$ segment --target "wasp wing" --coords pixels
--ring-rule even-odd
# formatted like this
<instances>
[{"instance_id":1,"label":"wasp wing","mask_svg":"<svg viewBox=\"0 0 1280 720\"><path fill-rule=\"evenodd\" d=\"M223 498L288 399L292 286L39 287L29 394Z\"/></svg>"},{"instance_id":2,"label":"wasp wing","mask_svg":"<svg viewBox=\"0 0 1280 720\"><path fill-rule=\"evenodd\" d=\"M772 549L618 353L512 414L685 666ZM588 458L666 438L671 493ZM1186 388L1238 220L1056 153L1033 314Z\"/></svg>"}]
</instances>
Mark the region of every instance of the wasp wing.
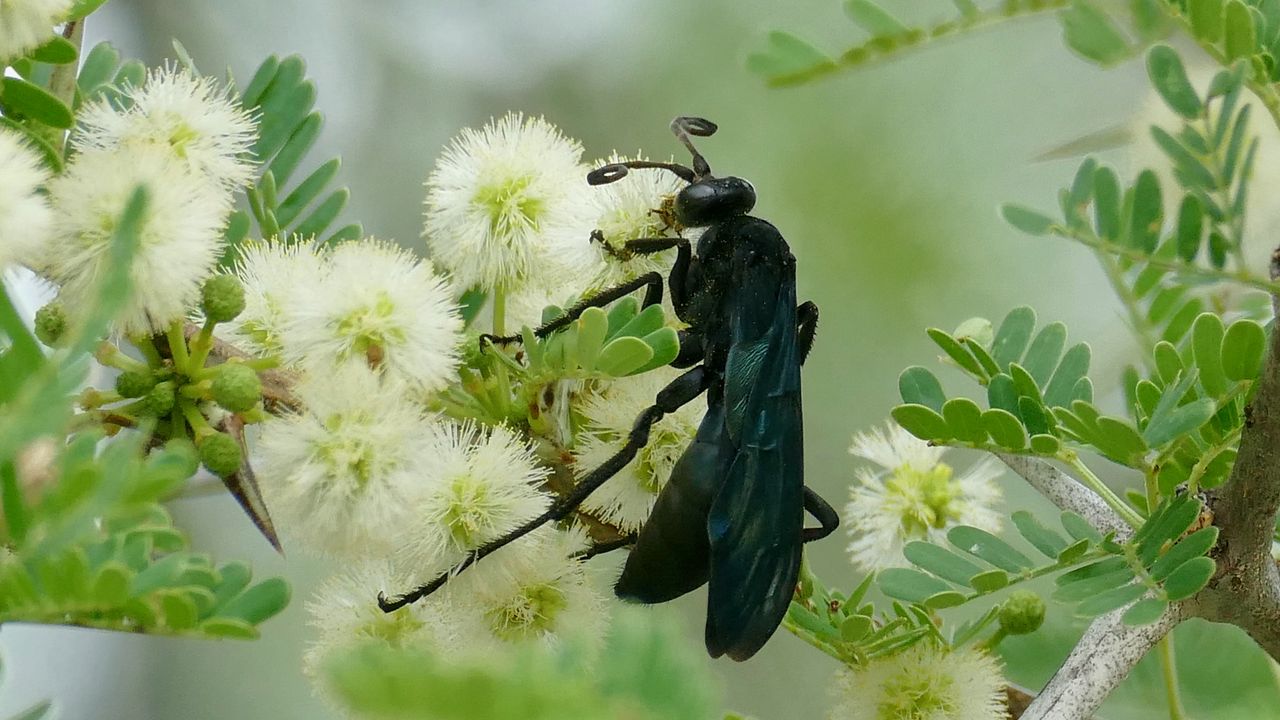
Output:
<instances>
[{"instance_id":1,"label":"wasp wing","mask_svg":"<svg viewBox=\"0 0 1280 720\"><path fill-rule=\"evenodd\" d=\"M707 530L711 553L706 643L710 654L744 661L760 649L780 624L793 595L801 563L803 515L803 433L796 321L794 262L778 235L779 249L768 244L777 231L760 221L763 228L752 227L734 254L735 289L731 301L730 334L732 338L725 374L726 430L737 450L709 512Z\"/></svg>"}]
</instances>

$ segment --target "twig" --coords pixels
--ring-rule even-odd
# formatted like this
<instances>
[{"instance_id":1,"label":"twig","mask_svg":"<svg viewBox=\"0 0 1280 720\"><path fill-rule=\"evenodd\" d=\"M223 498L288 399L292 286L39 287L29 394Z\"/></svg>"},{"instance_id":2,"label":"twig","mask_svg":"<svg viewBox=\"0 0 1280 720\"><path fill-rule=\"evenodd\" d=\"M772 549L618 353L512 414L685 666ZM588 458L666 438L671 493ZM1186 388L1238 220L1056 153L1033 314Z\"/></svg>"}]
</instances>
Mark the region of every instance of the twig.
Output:
<instances>
[{"instance_id":1,"label":"twig","mask_svg":"<svg viewBox=\"0 0 1280 720\"><path fill-rule=\"evenodd\" d=\"M1129 673L1140 660L1186 616L1186 609L1182 604L1172 605L1155 623L1137 627L1126 626L1121 619L1125 609L1118 610L1097 619L1090 626L1068 658L1022 716L1020 720L1082 720L1090 718L1110 693Z\"/></svg>"},{"instance_id":2,"label":"twig","mask_svg":"<svg viewBox=\"0 0 1280 720\"><path fill-rule=\"evenodd\" d=\"M1041 459L1020 455L996 453L997 457L1055 505L1061 509L1073 512L1081 516L1102 533L1115 532L1117 537L1122 539L1132 533L1132 527L1127 523L1097 495L1074 478Z\"/></svg>"}]
</instances>

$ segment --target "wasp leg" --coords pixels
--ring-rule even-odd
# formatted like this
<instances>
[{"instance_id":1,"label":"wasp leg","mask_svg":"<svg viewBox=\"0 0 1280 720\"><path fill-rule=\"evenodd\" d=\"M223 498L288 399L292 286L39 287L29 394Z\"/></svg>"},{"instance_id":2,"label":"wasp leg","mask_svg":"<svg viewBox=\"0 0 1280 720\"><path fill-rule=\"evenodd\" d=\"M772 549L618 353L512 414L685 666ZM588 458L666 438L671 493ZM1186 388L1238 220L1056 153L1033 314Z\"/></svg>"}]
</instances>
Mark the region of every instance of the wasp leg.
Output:
<instances>
[{"instance_id":1,"label":"wasp leg","mask_svg":"<svg viewBox=\"0 0 1280 720\"><path fill-rule=\"evenodd\" d=\"M803 488L803 508L819 521L821 527L813 528L802 528L802 542L807 543L825 538L837 529L839 524L839 517L835 510L820 496L807 486Z\"/></svg>"},{"instance_id":2,"label":"wasp leg","mask_svg":"<svg viewBox=\"0 0 1280 720\"><path fill-rule=\"evenodd\" d=\"M538 327L534 332L537 337L542 338L576 320L586 310L593 307L601 307L621 298L643 287L646 291L643 305L647 306L661 302L663 278L659 272L650 272L585 299L566 310L564 314ZM484 334L479 337L482 349L488 343L500 345L516 342L522 339L521 335L500 336L489 334Z\"/></svg>"},{"instance_id":3,"label":"wasp leg","mask_svg":"<svg viewBox=\"0 0 1280 720\"><path fill-rule=\"evenodd\" d=\"M701 365L677 377L657 394L655 404L639 415L629 435L627 443L609 459L586 475L570 493L553 503L544 513L512 531L476 549L450 571L392 601L380 593L378 599L379 607L385 612L391 612L431 594L442 586L453 576L465 570L476 562L521 537L550 522L557 521L568 515L593 492L633 460L640 448L647 444L652 426L665 415L674 412L703 393L710 383L710 375Z\"/></svg>"},{"instance_id":4,"label":"wasp leg","mask_svg":"<svg viewBox=\"0 0 1280 720\"><path fill-rule=\"evenodd\" d=\"M678 332L679 350L677 357L669 364L673 367L680 369L691 367L704 359L705 351L702 334L689 330L682 330Z\"/></svg>"},{"instance_id":5,"label":"wasp leg","mask_svg":"<svg viewBox=\"0 0 1280 720\"><path fill-rule=\"evenodd\" d=\"M819 315L818 305L811 301L807 301L797 306L798 343L800 354L800 361L802 365L810 352L814 343Z\"/></svg>"},{"instance_id":6,"label":"wasp leg","mask_svg":"<svg viewBox=\"0 0 1280 720\"><path fill-rule=\"evenodd\" d=\"M617 539L606 542L596 543L584 550L574 555L575 559L585 560L623 548L632 546L636 541L638 536L635 534L629 534Z\"/></svg>"}]
</instances>

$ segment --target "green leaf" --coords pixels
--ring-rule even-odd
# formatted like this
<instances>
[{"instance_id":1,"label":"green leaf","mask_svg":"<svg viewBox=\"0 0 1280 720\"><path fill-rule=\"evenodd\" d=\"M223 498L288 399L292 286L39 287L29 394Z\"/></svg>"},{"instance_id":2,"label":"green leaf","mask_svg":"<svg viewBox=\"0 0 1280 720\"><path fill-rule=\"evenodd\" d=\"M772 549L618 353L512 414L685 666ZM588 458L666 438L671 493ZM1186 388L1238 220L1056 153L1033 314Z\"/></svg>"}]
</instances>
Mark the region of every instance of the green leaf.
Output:
<instances>
[{"instance_id":1,"label":"green leaf","mask_svg":"<svg viewBox=\"0 0 1280 720\"><path fill-rule=\"evenodd\" d=\"M320 166L290 192L276 210L277 221L283 226L289 226L301 213L336 176L341 166L341 158L334 158Z\"/></svg>"},{"instance_id":2,"label":"green leaf","mask_svg":"<svg viewBox=\"0 0 1280 720\"><path fill-rule=\"evenodd\" d=\"M1035 434L1030 439L1030 445L1033 452L1038 455L1047 456L1052 456L1057 455L1061 448L1061 442L1056 436L1045 434Z\"/></svg>"},{"instance_id":3,"label":"green leaf","mask_svg":"<svg viewBox=\"0 0 1280 720\"><path fill-rule=\"evenodd\" d=\"M1217 527L1211 526L1196 531L1178 542L1151 565L1150 570L1151 578L1158 582L1165 579L1180 566L1191 559L1205 555L1216 543L1219 531Z\"/></svg>"},{"instance_id":4,"label":"green leaf","mask_svg":"<svg viewBox=\"0 0 1280 720\"><path fill-rule=\"evenodd\" d=\"M923 605L932 609L943 609L962 605L967 601L967 597L960 591L949 590L933 594L922 601Z\"/></svg>"},{"instance_id":5,"label":"green leaf","mask_svg":"<svg viewBox=\"0 0 1280 720\"><path fill-rule=\"evenodd\" d=\"M1200 398L1166 413L1154 416L1142 433L1142 437L1151 448L1159 447L1198 428L1210 419L1215 411L1215 402L1208 398Z\"/></svg>"},{"instance_id":6,"label":"green leaf","mask_svg":"<svg viewBox=\"0 0 1280 720\"><path fill-rule=\"evenodd\" d=\"M986 432L990 435L994 442L1003 448L1016 451L1026 448L1028 437L1020 421L1012 414L1002 409L997 408L988 410L982 413L982 425Z\"/></svg>"},{"instance_id":7,"label":"green leaf","mask_svg":"<svg viewBox=\"0 0 1280 720\"><path fill-rule=\"evenodd\" d=\"M957 548L1011 573L1016 573L1035 566L1026 556L999 538L981 529L968 526L958 526L951 529L947 534L948 541Z\"/></svg>"},{"instance_id":8,"label":"green leaf","mask_svg":"<svg viewBox=\"0 0 1280 720\"><path fill-rule=\"evenodd\" d=\"M72 42L56 34L53 38L31 52L29 57L38 62L56 65L68 64L74 62L78 56L77 48Z\"/></svg>"},{"instance_id":9,"label":"green leaf","mask_svg":"<svg viewBox=\"0 0 1280 720\"><path fill-rule=\"evenodd\" d=\"M1234 382L1251 381L1257 378L1260 371L1265 349L1266 334L1261 325L1251 320L1242 319L1230 324L1223 338L1221 355L1223 372L1226 378Z\"/></svg>"},{"instance_id":10,"label":"green leaf","mask_svg":"<svg viewBox=\"0 0 1280 720\"><path fill-rule=\"evenodd\" d=\"M1030 544L1047 557L1051 559L1057 559L1059 555L1068 545L1068 541L1042 524L1030 513L1026 511L1017 511L1012 514L1011 518L1018 531Z\"/></svg>"},{"instance_id":11,"label":"green leaf","mask_svg":"<svg viewBox=\"0 0 1280 720\"><path fill-rule=\"evenodd\" d=\"M1125 606L1141 597L1147 592L1147 588L1143 585L1136 583L1116 588L1092 597L1080 603L1077 607L1075 613L1079 617L1090 618L1097 617Z\"/></svg>"},{"instance_id":12,"label":"green leaf","mask_svg":"<svg viewBox=\"0 0 1280 720\"><path fill-rule=\"evenodd\" d=\"M1101 572L1084 577L1077 577L1072 573L1062 576L1052 596L1056 600L1069 603L1080 602L1129 585L1133 582L1136 576L1132 568L1122 564L1121 566L1108 572Z\"/></svg>"},{"instance_id":13,"label":"green leaf","mask_svg":"<svg viewBox=\"0 0 1280 720\"><path fill-rule=\"evenodd\" d=\"M1168 576L1164 583L1164 588L1168 601L1175 602L1193 596L1205 586L1212 577L1217 568L1214 560L1208 557L1200 556L1183 563Z\"/></svg>"},{"instance_id":14,"label":"green leaf","mask_svg":"<svg viewBox=\"0 0 1280 720\"><path fill-rule=\"evenodd\" d=\"M1011 310L1001 323L992 343L992 357L1002 369L1020 360L1027 347L1036 323L1036 316L1033 308L1023 306Z\"/></svg>"},{"instance_id":15,"label":"green leaf","mask_svg":"<svg viewBox=\"0 0 1280 720\"><path fill-rule=\"evenodd\" d=\"M1091 542L1088 538L1077 540L1063 549L1057 556L1057 560L1059 564L1068 565L1074 563L1086 554L1091 546Z\"/></svg>"},{"instance_id":16,"label":"green leaf","mask_svg":"<svg viewBox=\"0 0 1280 720\"><path fill-rule=\"evenodd\" d=\"M919 571L906 568L890 568L880 572L877 576L877 584L885 595L910 602L921 602L933 595L952 590L951 586L932 576Z\"/></svg>"},{"instance_id":17,"label":"green leaf","mask_svg":"<svg viewBox=\"0 0 1280 720\"><path fill-rule=\"evenodd\" d=\"M869 0L846 0L844 7L845 13L855 23L874 37L891 36L907 33L908 28L887 12Z\"/></svg>"},{"instance_id":18,"label":"green leaf","mask_svg":"<svg viewBox=\"0 0 1280 720\"><path fill-rule=\"evenodd\" d=\"M65 19L68 20L78 20L86 17L103 5L108 0L74 0L74 1Z\"/></svg>"},{"instance_id":19,"label":"green leaf","mask_svg":"<svg viewBox=\"0 0 1280 720\"><path fill-rule=\"evenodd\" d=\"M1032 377L1038 386L1045 387L1050 380L1053 372L1058 365L1064 349L1067 337L1067 328L1062 322L1053 322L1041 329L1031 343L1021 364Z\"/></svg>"},{"instance_id":20,"label":"green leaf","mask_svg":"<svg viewBox=\"0 0 1280 720\"><path fill-rule=\"evenodd\" d=\"M210 637L251 640L259 638L259 633L254 625L246 621L219 617L215 617L204 621L198 626L198 630L203 634Z\"/></svg>"},{"instance_id":21,"label":"green leaf","mask_svg":"<svg viewBox=\"0 0 1280 720\"><path fill-rule=\"evenodd\" d=\"M1173 542L1189 529L1199 515L1202 507L1200 502L1185 494L1169 504L1160 512L1150 517L1134 536L1138 541L1137 554L1142 563L1148 566L1152 564L1165 544Z\"/></svg>"},{"instance_id":22,"label":"green leaf","mask_svg":"<svg viewBox=\"0 0 1280 720\"><path fill-rule=\"evenodd\" d=\"M290 595L289 585L283 580L278 578L271 578L251 587L222 606L218 613L221 617L243 620L252 624L261 623L283 610L288 603Z\"/></svg>"},{"instance_id":23,"label":"green leaf","mask_svg":"<svg viewBox=\"0 0 1280 720\"><path fill-rule=\"evenodd\" d=\"M871 632L873 625L873 618L863 615L854 615L845 619L840 626L840 632L841 638L847 642L857 642L863 639Z\"/></svg>"},{"instance_id":24,"label":"green leaf","mask_svg":"<svg viewBox=\"0 0 1280 720\"><path fill-rule=\"evenodd\" d=\"M906 544L903 550L904 557L914 565L941 578L960 585L968 585L971 578L983 572L980 567L959 555L939 546L926 542L914 541Z\"/></svg>"},{"instance_id":25,"label":"green leaf","mask_svg":"<svg viewBox=\"0 0 1280 720\"><path fill-rule=\"evenodd\" d=\"M650 371L655 368L668 365L678 357L680 347L678 333L673 327L662 327L641 338L654 354L649 362L631 374L637 374Z\"/></svg>"},{"instance_id":26,"label":"green leaf","mask_svg":"<svg viewBox=\"0 0 1280 720\"><path fill-rule=\"evenodd\" d=\"M763 52L749 54L746 67L753 72L770 77L781 77L821 67L835 67L834 62L825 54L807 42L786 32L772 31L767 36L767 45Z\"/></svg>"},{"instance_id":27,"label":"green leaf","mask_svg":"<svg viewBox=\"0 0 1280 720\"><path fill-rule=\"evenodd\" d=\"M1106 65L1114 64L1126 58L1130 52L1127 40L1114 23L1106 14L1085 0L1076 0L1070 7L1062 11L1060 16L1064 29L1066 43L1070 48L1085 58Z\"/></svg>"},{"instance_id":28,"label":"green leaf","mask_svg":"<svg viewBox=\"0 0 1280 720\"><path fill-rule=\"evenodd\" d=\"M653 357L653 350L641 338L628 336L618 338L609 342L600 353L595 363L597 372L614 377L623 377L646 365Z\"/></svg>"},{"instance_id":29,"label":"green leaf","mask_svg":"<svg viewBox=\"0 0 1280 720\"><path fill-rule=\"evenodd\" d=\"M578 335L578 359L580 367L586 372L591 372L595 367L596 360L603 347L608 328L608 318L606 313L602 308L594 307L585 309L576 322Z\"/></svg>"},{"instance_id":30,"label":"green leaf","mask_svg":"<svg viewBox=\"0 0 1280 720\"><path fill-rule=\"evenodd\" d=\"M340 188L332 193L316 207L314 211L291 232L292 235L306 239L320 234L335 220L337 216L345 207L350 195L349 190L345 188Z\"/></svg>"},{"instance_id":31,"label":"green leaf","mask_svg":"<svg viewBox=\"0 0 1280 720\"><path fill-rule=\"evenodd\" d=\"M946 440L951 438L947 423L941 415L927 406L916 404L906 404L895 407L891 412L891 416L901 427L920 439L927 440Z\"/></svg>"},{"instance_id":32,"label":"green leaf","mask_svg":"<svg viewBox=\"0 0 1280 720\"><path fill-rule=\"evenodd\" d=\"M1078 514L1068 511L1064 511L1059 516L1060 522L1069 535L1078 540L1086 540L1095 544L1102 542L1102 534Z\"/></svg>"},{"instance_id":33,"label":"green leaf","mask_svg":"<svg viewBox=\"0 0 1280 720\"><path fill-rule=\"evenodd\" d=\"M1050 407L1066 407L1072 402L1075 389L1079 380L1087 375L1091 360L1091 349L1087 343L1078 343L1067 350L1044 391L1044 403Z\"/></svg>"},{"instance_id":34,"label":"green leaf","mask_svg":"<svg viewBox=\"0 0 1280 720\"><path fill-rule=\"evenodd\" d=\"M1016 416L1018 412L1018 394L1012 379L1009 375L1001 373L992 377L988 385L988 403L991 408L1003 410Z\"/></svg>"},{"instance_id":35,"label":"green leaf","mask_svg":"<svg viewBox=\"0 0 1280 720\"><path fill-rule=\"evenodd\" d=\"M1121 228L1121 197L1120 182L1114 170L1105 166L1099 166L1095 173L1094 188L1094 201L1095 229L1098 235L1113 242L1118 242Z\"/></svg>"},{"instance_id":36,"label":"green leaf","mask_svg":"<svg viewBox=\"0 0 1280 720\"><path fill-rule=\"evenodd\" d=\"M923 405L937 411L941 411L946 400L946 396L936 376L926 368L919 366L912 366L903 371L899 378L899 389L902 399L905 403Z\"/></svg>"},{"instance_id":37,"label":"green leaf","mask_svg":"<svg viewBox=\"0 0 1280 720\"><path fill-rule=\"evenodd\" d=\"M988 594L999 590L1010 584L1010 575L1003 570L997 569L993 569L988 571L976 574L967 580L967 584L976 590L981 593Z\"/></svg>"},{"instance_id":38,"label":"green leaf","mask_svg":"<svg viewBox=\"0 0 1280 720\"><path fill-rule=\"evenodd\" d=\"M1158 598L1147 598L1138 601L1124 613L1122 620L1127 626L1140 626L1150 624L1157 621L1168 608L1168 602Z\"/></svg>"},{"instance_id":39,"label":"green leaf","mask_svg":"<svg viewBox=\"0 0 1280 720\"><path fill-rule=\"evenodd\" d=\"M1222 363L1222 350L1224 342L1224 329L1222 321L1215 313L1204 313L1195 319L1192 330L1192 349L1201 385L1208 396L1215 397L1223 395L1227 389L1227 380Z\"/></svg>"},{"instance_id":40,"label":"green leaf","mask_svg":"<svg viewBox=\"0 0 1280 720\"><path fill-rule=\"evenodd\" d=\"M623 336L643 337L663 327L665 322L664 312L661 305L655 304L645 308L632 318L615 333L610 333L610 337Z\"/></svg>"},{"instance_id":41,"label":"green leaf","mask_svg":"<svg viewBox=\"0 0 1280 720\"><path fill-rule=\"evenodd\" d=\"M1129 234L1130 244L1148 253L1155 252L1163 223L1163 205L1159 182L1154 172L1148 169L1140 173L1133 189Z\"/></svg>"},{"instance_id":42,"label":"green leaf","mask_svg":"<svg viewBox=\"0 0 1280 720\"><path fill-rule=\"evenodd\" d=\"M1228 0L1224 9L1224 43L1227 59L1232 60L1253 55L1257 49L1257 39L1253 19L1248 6L1239 0Z\"/></svg>"},{"instance_id":43,"label":"green leaf","mask_svg":"<svg viewBox=\"0 0 1280 720\"><path fill-rule=\"evenodd\" d=\"M1194 261L1199 250L1203 231L1202 221L1203 217L1203 209L1200 202L1194 194L1186 194L1183 199L1179 209L1177 232L1177 250L1178 256L1188 263Z\"/></svg>"},{"instance_id":44,"label":"green leaf","mask_svg":"<svg viewBox=\"0 0 1280 720\"><path fill-rule=\"evenodd\" d=\"M1051 218L1036 211L1014 204L1006 204L1001 206L1000 211L1004 220L1016 229L1033 236L1040 236L1048 234L1054 223Z\"/></svg>"},{"instance_id":45,"label":"green leaf","mask_svg":"<svg viewBox=\"0 0 1280 720\"><path fill-rule=\"evenodd\" d=\"M59 129L69 129L74 122L71 109L56 97L44 89L21 78L6 76L0 83L0 105L7 114L30 118L51 127Z\"/></svg>"},{"instance_id":46,"label":"green leaf","mask_svg":"<svg viewBox=\"0 0 1280 720\"><path fill-rule=\"evenodd\" d=\"M1147 56L1147 70L1153 85L1169 107L1186 119L1194 120L1199 118L1203 109L1199 96L1188 80L1184 67L1177 52L1167 45L1160 44L1152 47Z\"/></svg>"},{"instance_id":47,"label":"green leaf","mask_svg":"<svg viewBox=\"0 0 1280 720\"><path fill-rule=\"evenodd\" d=\"M986 441L987 435L983 422L983 411L976 403L967 398L954 398L947 401L942 408L942 414L951 435L959 440L978 444Z\"/></svg>"},{"instance_id":48,"label":"green leaf","mask_svg":"<svg viewBox=\"0 0 1280 720\"><path fill-rule=\"evenodd\" d=\"M963 369L972 374L979 377L986 376L976 358L955 339L948 333L937 328L928 328L927 334L953 361Z\"/></svg>"},{"instance_id":49,"label":"green leaf","mask_svg":"<svg viewBox=\"0 0 1280 720\"><path fill-rule=\"evenodd\" d=\"M1223 0L1189 0L1188 9L1193 35L1214 44L1222 38L1223 26Z\"/></svg>"}]
</instances>

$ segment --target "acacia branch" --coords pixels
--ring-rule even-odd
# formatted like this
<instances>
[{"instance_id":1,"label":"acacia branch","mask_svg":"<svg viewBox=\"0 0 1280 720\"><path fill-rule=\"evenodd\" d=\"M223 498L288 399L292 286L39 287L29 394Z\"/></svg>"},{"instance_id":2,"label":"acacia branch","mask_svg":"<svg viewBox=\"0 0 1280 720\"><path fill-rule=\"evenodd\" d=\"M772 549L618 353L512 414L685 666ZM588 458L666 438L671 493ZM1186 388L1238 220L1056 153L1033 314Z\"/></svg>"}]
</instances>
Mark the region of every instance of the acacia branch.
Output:
<instances>
[{"instance_id":1,"label":"acacia branch","mask_svg":"<svg viewBox=\"0 0 1280 720\"><path fill-rule=\"evenodd\" d=\"M1020 720L1083 720L1091 717L1106 698L1142 658L1186 616L1186 607L1180 603L1170 606L1155 623L1137 627L1126 626L1122 620L1124 608L1100 617L1092 623L1064 663L1022 716Z\"/></svg>"},{"instance_id":2,"label":"acacia branch","mask_svg":"<svg viewBox=\"0 0 1280 720\"><path fill-rule=\"evenodd\" d=\"M1221 533L1215 555L1219 571L1208 588L1197 597L1201 612L1208 619L1233 623L1242 628L1274 658L1280 659L1280 577L1271 554L1277 512L1280 508L1280 333L1273 329L1264 366L1257 382L1254 396L1245 409L1245 419L1236 461L1228 481L1209 501ZM1280 252L1279 248L1271 258L1271 278L1280 277ZM1280 314L1280 298L1273 296L1274 307Z\"/></svg>"},{"instance_id":3,"label":"acacia branch","mask_svg":"<svg viewBox=\"0 0 1280 720\"><path fill-rule=\"evenodd\" d=\"M1115 532L1118 538L1124 538L1132 532L1132 528L1100 497L1074 478L1045 461L1034 457L1003 453L994 453L997 457L1057 507L1078 514L1102 533Z\"/></svg>"}]
</instances>

